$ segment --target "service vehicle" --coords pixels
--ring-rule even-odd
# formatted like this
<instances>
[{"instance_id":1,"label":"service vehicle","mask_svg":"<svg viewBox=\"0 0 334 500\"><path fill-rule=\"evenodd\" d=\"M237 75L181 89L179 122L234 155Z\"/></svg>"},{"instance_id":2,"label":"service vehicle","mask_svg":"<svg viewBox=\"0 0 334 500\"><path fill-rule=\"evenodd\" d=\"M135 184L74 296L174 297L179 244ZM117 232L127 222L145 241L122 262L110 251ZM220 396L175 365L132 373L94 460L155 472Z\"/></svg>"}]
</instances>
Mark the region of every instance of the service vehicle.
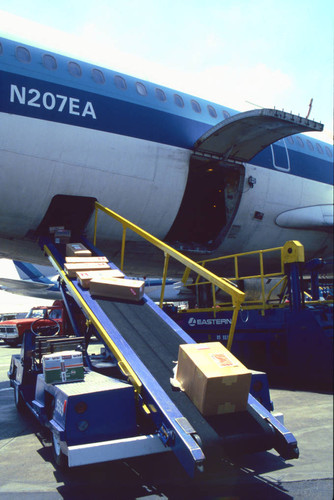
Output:
<instances>
[{"instance_id":1,"label":"service vehicle","mask_svg":"<svg viewBox=\"0 0 334 500\"><path fill-rule=\"evenodd\" d=\"M32 307L25 317L5 320L0 322L0 340L3 340L7 344L14 347L21 343L23 339L24 333L30 331L42 333L45 331L50 334L51 333L61 336L66 334L70 335L73 331L66 309L64 302L61 300L57 300L50 306L40 306Z\"/></svg>"}]
</instances>

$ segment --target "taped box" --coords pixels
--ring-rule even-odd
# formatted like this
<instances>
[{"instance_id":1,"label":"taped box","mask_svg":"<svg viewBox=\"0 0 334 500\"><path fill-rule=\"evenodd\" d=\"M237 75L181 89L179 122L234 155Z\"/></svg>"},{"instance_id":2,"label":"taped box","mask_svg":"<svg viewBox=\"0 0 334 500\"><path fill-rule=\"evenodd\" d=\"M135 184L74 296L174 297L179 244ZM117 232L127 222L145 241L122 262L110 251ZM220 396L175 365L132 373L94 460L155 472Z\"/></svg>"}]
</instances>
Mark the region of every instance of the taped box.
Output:
<instances>
[{"instance_id":1,"label":"taped box","mask_svg":"<svg viewBox=\"0 0 334 500\"><path fill-rule=\"evenodd\" d=\"M97 271L106 270L110 270L110 266L106 263L91 263L84 262L80 263L65 263L64 266L65 271L70 278L75 278L77 272L99 270Z\"/></svg>"},{"instance_id":2,"label":"taped box","mask_svg":"<svg viewBox=\"0 0 334 500\"><path fill-rule=\"evenodd\" d=\"M54 384L78 381L84 380L84 370L82 353L75 351L63 351L61 352L45 355L44 355L42 360L44 377L46 383Z\"/></svg>"},{"instance_id":3,"label":"taped box","mask_svg":"<svg viewBox=\"0 0 334 500\"><path fill-rule=\"evenodd\" d=\"M210 342L201 344L184 344L179 346L179 351L176 378L180 385L181 389L185 391L188 396L203 415L207 416L246 411L251 379L251 372L219 342Z\"/></svg>"},{"instance_id":4,"label":"taped box","mask_svg":"<svg viewBox=\"0 0 334 500\"><path fill-rule=\"evenodd\" d=\"M112 279L94 279L90 281L90 289L91 295L99 296L132 301L138 301L142 299L144 292L145 281L138 280L120 279L114 278Z\"/></svg>"},{"instance_id":5,"label":"taped box","mask_svg":"<svg viewBox=\"0 0 334 500\"><path fill-rule=\"evenodd\" d=\"M98 263L100 262L107 263L110 261L104 256L82 256L78 257L70 256L66 256L65 258L65 262L70 263L80 263L84 262L91 263Z\"/></svg>"},{"instance_id":6,"label":"taped box","mask_svg":"<svg viewBox=\"0 0 334 500\"><path fill-rule=\"evenodd\" d=\"M93 279L105 279L120 278L118 279L124 278L124 274L119 270L118 270L108 269L110 270L101 271L97 271L77 272L76 275L78 280L82 288L88 289L90 285L90 281Z\"/></svg>"},{"instance_id":7,"label":"taped box","mask_svg":"<svg viewBox=\"0 0 334 500\"><path fill-rule=\"evenodd\" d=\"M84 246L83 244L79 243L68 243L66 246L66 256L87 257L92 255L91 251Z\"/></svg>"}]
</instances>

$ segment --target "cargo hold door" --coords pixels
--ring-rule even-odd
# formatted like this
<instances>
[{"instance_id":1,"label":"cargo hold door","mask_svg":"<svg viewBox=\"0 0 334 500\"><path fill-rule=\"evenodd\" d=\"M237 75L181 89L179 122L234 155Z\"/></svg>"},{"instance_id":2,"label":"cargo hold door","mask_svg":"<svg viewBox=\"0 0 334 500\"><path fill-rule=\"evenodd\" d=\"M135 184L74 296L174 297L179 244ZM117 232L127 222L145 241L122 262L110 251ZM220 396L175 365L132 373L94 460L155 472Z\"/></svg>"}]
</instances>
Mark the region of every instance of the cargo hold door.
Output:
<instances>
[{"instance_id":1,"label":"cargo hold door","mask_svg":"<svg viewBox=\"0 0 334 500\"><path fill-rule=\"evenodd\" d=\"M243 189L245 169L243 163L248 162L257 154L273 143L289 135L309 131L320 131L324 128L322 124L282 111L271 109L260 109L237 114L214 126L198 139L194 145L194 153L191 157L189 167L188 179L182 202L177 216L165 240L185 251L207 251L214 250L221 242L229 230L239 207Z\"/></svg>"},{"instance_id":2,"label":"cargo hold door","mask_svg":"<svg viewBox=\"0 0 334 500\"><path fill-rule=\"evenodd\" d=\"M323 125L319 123L286 112L273 109L260 109L237 114L223 121L212 128L196 141L194 148L195 152L207 153L211 155L216 155L221 158L242 162L250 161L255 155L271 144L287 136L302 132L323 131Z\"/></svg>"}]
</instances>

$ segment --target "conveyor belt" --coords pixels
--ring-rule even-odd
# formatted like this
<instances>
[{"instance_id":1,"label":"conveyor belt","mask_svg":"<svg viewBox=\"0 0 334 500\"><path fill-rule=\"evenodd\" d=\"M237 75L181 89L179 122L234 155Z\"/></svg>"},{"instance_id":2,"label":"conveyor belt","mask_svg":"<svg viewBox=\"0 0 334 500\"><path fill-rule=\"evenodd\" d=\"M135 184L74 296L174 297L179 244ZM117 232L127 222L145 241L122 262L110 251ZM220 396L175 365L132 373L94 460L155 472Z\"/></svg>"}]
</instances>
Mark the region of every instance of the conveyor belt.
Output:
<instances>
[{"instance_id":1,"label":"conveyor belt","mask_svg":"<svg viewBox=\"0 0 334 500\"><path fill-rule=\"evenodd\" d=\"M225 447L231 450L234 446L236 437L239 445L241 440L245 449L256 441L258 449L264 450L272 447L274 436L270 428L266 429L262 426L247 412L239 413L237 417L238 424L235 425L236 415L220 415L218 419L213 418L205 419L184 392L173 390L169 380L173 375L172 371L178 356L179 345L185 342L150 306L145 300L139 303L129 303L98 298L97 302L101 308L134 351L179 410L189 421L201 438L203 451L207 458L217 460L217 454L222 456Z\"/></svg>"},{"instance_id":2,"label":"conveyor belt","mask_svg":"<svg viewBox=\"0 0 334 500\"><path fill-rule=\"evenodd\" d=\"M97 299L98 304L147 368L155 379L180 411L189 421L201 438L203 451L207 458L221 454L221 449L217 447L219 437L186 395L180 391L173 390L169 380L173 375L173 368L178 358L178 352L179 344L184 342L176 332L146 303L145 299L139 303L118 302L104 299Z\"/></svg>"}]
</instances>

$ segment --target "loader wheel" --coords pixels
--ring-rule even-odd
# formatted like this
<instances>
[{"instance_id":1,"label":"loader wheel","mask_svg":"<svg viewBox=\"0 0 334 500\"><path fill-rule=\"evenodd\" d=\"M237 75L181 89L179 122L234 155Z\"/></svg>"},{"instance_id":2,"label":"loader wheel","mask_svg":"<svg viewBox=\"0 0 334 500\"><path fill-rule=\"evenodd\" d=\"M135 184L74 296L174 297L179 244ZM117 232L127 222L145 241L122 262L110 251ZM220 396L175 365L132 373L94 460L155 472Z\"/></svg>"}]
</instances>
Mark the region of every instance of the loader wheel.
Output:
<instances>
[{"instance_id":1,"label":"loader wheel","mask_svg":"<svg viewBox=\"0 0 334 500\"><path fill-rule=\"evenodd\" d=\"M59 434L54 431L52 431L53 456L56 464L60 469L65 470L68 468L68 458L63 452L61 449L60 443Z\"/></svg>"}]
</instances>

